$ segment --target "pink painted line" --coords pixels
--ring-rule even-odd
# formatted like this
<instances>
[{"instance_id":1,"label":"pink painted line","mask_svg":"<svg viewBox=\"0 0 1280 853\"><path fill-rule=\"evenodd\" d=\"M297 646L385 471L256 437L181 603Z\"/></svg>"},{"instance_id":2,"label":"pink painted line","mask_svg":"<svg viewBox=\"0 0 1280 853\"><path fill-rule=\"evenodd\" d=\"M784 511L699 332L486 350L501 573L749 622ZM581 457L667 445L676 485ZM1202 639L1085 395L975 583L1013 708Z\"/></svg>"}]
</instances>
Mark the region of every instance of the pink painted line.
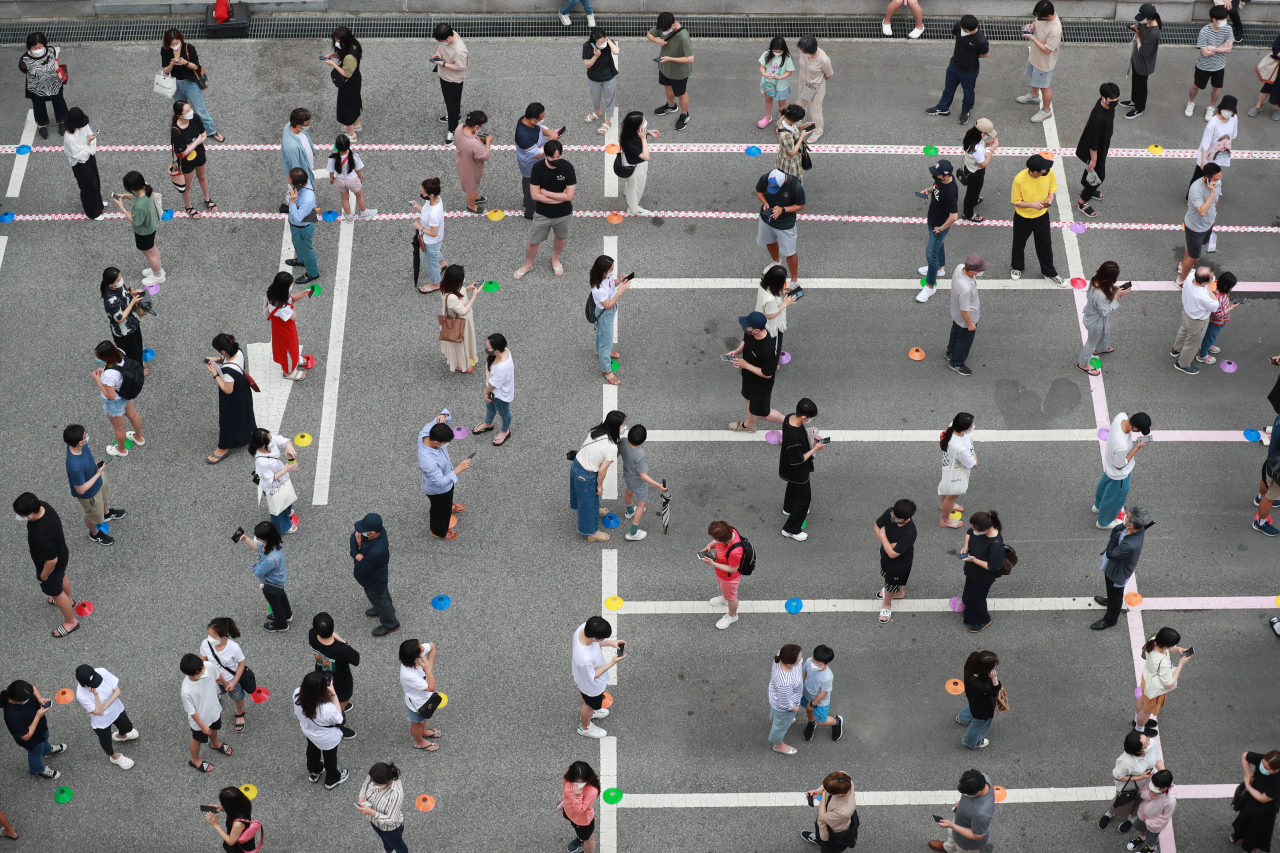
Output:
<instances>
[{"instance_id":1,"label":"pink painted line","mask_svg":"<svg viewBox=\"0 0 1280 853\"><path fill-rule=\"evenodd\" d=\"M1280 292L1280 282L1238 282L1233 292ZM1180 289L1170 280L1165 281L1133 281L1134 290L1147 291L1174 291Z\"/></svg>"},{"instance_id":2,"label":"pink painted line","mask_svg":"<svg viewBox=\"0 0 1280 853\"><path fill-rule=\"evenodd\" d=\"M1179 799L1230 799L1234 794L1238 783L1197 785L1180 785L1175 783L1172 787L1172 795Z\"/></svg>"},{"instance_id":3,"label":"pink painted line","mask_svg":"<svg viewBox=\"0 0 1280 853\"><path fill-rule=\"evenodd\" d=\"M1153 430L1153 436L1156 440L1168 442L1237 442L1248 443L1241 430L1202 430L1198 431L1176 430Z\"/></svg>"},{"instance_id":4,"label":"pink painted line","mask_svg":"<svg viewBox=\"0 0 1280 853\"><path fill-rule=\"evenodd\" d=\"M1173 597L1145 598L1139 608L1145 610L1219 610L1242 609L1275 609L1277 605L1275 596L1243 596L1239 597Z\"/></svg>"}]
</instances>

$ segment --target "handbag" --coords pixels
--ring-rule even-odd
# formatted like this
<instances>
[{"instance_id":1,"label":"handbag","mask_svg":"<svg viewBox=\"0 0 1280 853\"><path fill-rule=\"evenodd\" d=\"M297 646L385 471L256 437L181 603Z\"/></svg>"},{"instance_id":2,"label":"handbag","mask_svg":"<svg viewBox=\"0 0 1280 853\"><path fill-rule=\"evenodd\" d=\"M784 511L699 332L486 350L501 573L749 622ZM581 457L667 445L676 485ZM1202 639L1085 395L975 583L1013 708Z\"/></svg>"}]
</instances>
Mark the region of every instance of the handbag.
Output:
<instances>
[{"instance_id":1,"label":"handbag","mask_svg":"<svg viewBox=\"0 0 1280 853\"><path fill-rule=\"evenodd\" d=\"M1277 76L1277 71L1280 66L1280 60L1273 58L1269 52L1264 54L1262 58L1256 65L1255 71L1260 81L1264 83L1272 83L1276 82Z\"/></svg>"},{"instance_id":2,"label":"handbag","mask_svg":"<svg viewBox=\"0 0 1280 853\"><path fill-rule=\"evenodd\" d=\"M1006 576L1010 574L1014 566L1016 566L1018 561L1018 556L1016 552L1011 546L1005 545L1005 558L1001 568L1001 574Z\"/></svg>"},{"instance_id":3,"label":"handbag","mask_svg":"<svg viewBox=\"0 0 1280 853\"><path fill-rule=\"evenodd\" d=\"M955 176L961 185L966 186L968 185L971 175L970 171L966 165L962 165L959 170L956 171Z\"/></svg>"},{"instance_id":4,"label":"handbag","mask_svg":"<svg viewBox=\"0 0 1280 853\"><path fill-rule=\"evenodd\" d=\"M1139 794L1137 783L1133 781L1134 787L1132 790L1125 789L1119 792L1113 800L1112 807L1114 809L1123 807L1133 802L1138 798Z\"/></svg>"},{"instance_id":5,"label":"handbag","mask_svg":"<svg viewBox=\"0 0 1280 853\"><path fill-rule=\"evenodd\" d=\"M244 670L240 678L239 684L246 692L251 693L257 690L256 676L246 662ZM235 676L235 670L227 667L221 660L216 651L211 640L209 641L208 647L216 662L220 667L234 678Z\"/></svg>"},{"instance_id":6,"label":"handbag","mask_svg":"<svg viewBox=\"0 0 1280 853\"><path fill-rule=\"evenodd\" d=\"M69 73L66 65L58 61L56 68L56 73L59 79L65 86L69 81Z\"/></svg>"},{"instance_id":7,"label":"handbag","mask_svg":"<svg viewBox=\"0 0 1280 853\"><path fill-rule=\"evenodd\" d=\"M446 306L446 313L438 316L440 327L439 339L444 342L462 343L465 336L465 317L450 316Z\"/></svg>"},{"instance_id":8,"label":"handbag","mask_svg":"<svg viewBox=\"0 0 1280 853\"><path fill-rule=\"evenodd\" d=\"M168 98L173 98L177 91L176 81L173 77L162 72L157 72L154 77L153 92L158 95Z\"/></svg>"},{"instance_id":9,"label":"handbag","mask_svg":"<svg viewBox=\"0 0 1280 853\"><path fill-rule=\"evenodd\" d=\"M209 84L209 77L203 66L197 65L192 70L196 77L197 83L202 90L208 88ZM190 62L189 53L189 45L184 42L183 49L185 58Z\"/></svg>"},{"instance_id":10,"label":"handbag","mask_svg":"<svg viewBox=\"0 0 1280 853\"><path fill-rule=\"evenodd\" d=\"M279 515L290 507L297 499L297 495L291 481L286 481L273 493L264 493L270 515Z\"/></svg>"},{"instance_id":11,"label":"handbag","mask_svg":"<svg viewBox=\"0 0 1280 853\"><path fill-rule=\"evenodd\" d=\"M801 152L801 166L803 170L810 170L814 167L810 155L809 148L807 142L802 143Z\"/></svg>"},{"instance_id":12,"label":"handbag","mask_svg":"<svg viewBox=\"0 0 1280 853\"><path fill-rule=\"evenodd\" d=\"M1246 800L1249 796L1244 784L1239 783L1233 795L1231 802L1231 808L1237 812L1241 811L1245 804Z\"/></svg>"},{"instance_id":13,"label":"handbag","mask_svg":"<svg viewBox=\"0 0 1280 853\"><path fill-rule=\"evenodd\" d=\"M432 696L422 705L416 711L417 714L425 719L429 719L440 705L442 701L441 694L437 692L433 692Z\"/></svg>"},{"instance_id":14,"label":"handbag","mask_svg":"<svg viewBox=\"0 0 1280 853\"><path fill-rule=\"evenodd\" d=\"M612 168L615 175L621 178L631 178L637 166L628 164L624 160L622 152L620 150L615 156Z\"/></svg>"},{"instance_id":15,"label":"handbag","mask_svg":"<svg viewBox=\"0 0 1280 853\"><path fill-rule=\"evenodd\" d=\"M1007 713L1010 709L1009 699L1007 690L1005 686L1001 685L995 700L995 704L997 713Z\"/></svg>"}]
</instances>

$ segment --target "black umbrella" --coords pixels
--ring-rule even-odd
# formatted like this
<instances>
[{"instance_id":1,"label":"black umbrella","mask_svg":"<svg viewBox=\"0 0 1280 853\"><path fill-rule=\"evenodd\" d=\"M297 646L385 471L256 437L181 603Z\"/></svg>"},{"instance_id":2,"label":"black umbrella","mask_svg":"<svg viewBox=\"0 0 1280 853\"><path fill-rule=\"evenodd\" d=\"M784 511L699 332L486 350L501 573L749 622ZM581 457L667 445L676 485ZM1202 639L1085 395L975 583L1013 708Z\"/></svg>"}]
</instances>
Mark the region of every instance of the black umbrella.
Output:
<instances>
[{"instance_id":1,"label":"black umbrella","mask_svg":"<svg viewBox=\"0 0 1280 853\"><path fill-rule=\"evenodd\" d=\"M664 536L667 532L670 519L670 494L667 488L666 480L662 481L663 487L663 491L661 495L661 502L660 513L662 521Z\"/></svg>"}]
</instances>

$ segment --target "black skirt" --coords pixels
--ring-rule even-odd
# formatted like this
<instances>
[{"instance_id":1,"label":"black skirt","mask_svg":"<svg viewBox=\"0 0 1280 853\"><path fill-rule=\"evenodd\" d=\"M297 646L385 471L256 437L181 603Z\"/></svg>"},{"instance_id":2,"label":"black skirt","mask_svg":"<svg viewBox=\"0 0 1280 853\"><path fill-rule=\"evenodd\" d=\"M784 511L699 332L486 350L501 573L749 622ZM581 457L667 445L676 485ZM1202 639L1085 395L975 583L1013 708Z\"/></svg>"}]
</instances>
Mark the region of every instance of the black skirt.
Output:
<instances>
[{"instance_id":1,"label":"black skirt","mask_svg":"<svg viewBox=\"0 0 1280 853\"><path fill-rule=\"evenodd\" d=\"M1248 851L1258 850L1267 853L1271 850L1271 842L1277 813L1274 808L1259 814L1253 814L1243 811L1238 814L1232 825L1233 835L1242 845L1243 850ZM1245 796L1247 800L1253 800L1246 792Z\"/></svg>"},{"instance_id":2,"label":"black skirt","mask_svg":"<svg viewBox=\"0 0 1280 853\"><path fill-rule=\"evenodd\" d=\"M338 87L336 113L338 123L345 126L350 126L358 122L362 113L361 82L361 74L358 66L350 78L346 78L344 82ZM335 70L330 73L335 79L335 83L342 76Z\"/></svg>"},{"instance_id":3,"label":"black skirt","mask_svg":"<svg viewBox=\"0 0 1280 853\"><path fill-rule=\"evenodd\" d=\"M218 447L227 450L247 445L257 426L253 407L252 392L244 375L237 370L224 368L222 372L223 377L232 381L234 387L229 395L218 389L219 413L219 436Z\"/></svg>"}]
</instances>

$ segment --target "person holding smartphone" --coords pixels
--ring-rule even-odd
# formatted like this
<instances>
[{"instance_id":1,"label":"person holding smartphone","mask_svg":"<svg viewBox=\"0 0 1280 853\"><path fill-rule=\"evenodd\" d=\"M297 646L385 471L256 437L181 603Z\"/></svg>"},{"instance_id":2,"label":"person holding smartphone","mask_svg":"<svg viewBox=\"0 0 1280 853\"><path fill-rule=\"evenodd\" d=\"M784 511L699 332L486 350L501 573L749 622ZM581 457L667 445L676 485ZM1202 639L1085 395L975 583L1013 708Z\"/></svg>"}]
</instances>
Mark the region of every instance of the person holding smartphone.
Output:
<instances>
[{"instance_id":1,"label":"person holding smartphone","mask_svg":"<svg viewBox=\"0 0 1280 853\"><path fill-rule=\"evenodd\" d=\"M369 818L371 826L382 842L385 853L408 853L408 849L403 840L403 821L402 806L404 795L398 767L393 763L378 762L371 767L366 780L360 790L356 806L360 813Z\"/></svg>"},{"instance_id":2,"label":"person holding smartphone","mask_svg":"<svg viewBox=\"0 0 1280 853\"><path fill-rule=\"evenodd\" d=\"M608 732L595 724L594 720L606 718L611 711L604 707L605 689L609 682L609 671L625 657L625 642L610 639L613 631L612 625L600 615L594 615L575 630L572 643L572 670L574 679L580 693L579 723L575 731L582 736L597 739L604 738ZM614 659L606 664L603 651L604 646L616 649Z\"/></svg>"},{"instance_id":3,"label":"person holding smartphone","mask_svg":"<svg viewBox=\"0 0 1280 853\"><path fill-rule=\"evenodd\" d=\"M310 782L317 783L323 777L326 790L332 790L349 779L349 770L338 767L337 750L344 737L343 729L344 717L341 703L326 673L315 670L304 675L300 686L292 694L294 711L306 740L306 762Z\"/></svg>"},{"instance_id":4,"label":"person holding smartphone","mask_svg":"<svg viewBox=\"0 0 1280 853\"><path fill-rule=\"evenodd\" d=\"M961 556L964 564L965 583L962 595L964 623L970 633L978 633L991 625L992 620L987 607L987 597L994 581L1002 576L1006 553L1002 532L1002 525L997 512L992 511L976 512L970 518L970 530L966 532Z\"/></svg>"},{"instance_id":5,"label":"person holding smartphone","mask_svg":"<svg viewBox=\"0 0 1280 853\"><path fill-rule=\"evenodd\" d=\"M292 612L285 588L287 573L281 534L273 521L262 521L255 526L252 537L241 535L233 536L233 541L255 548L259 556L252 569L267 602L270 617L263 627L267 632L282 632L288 630Z\"/></svg>"},{"instance_id":6,"label":"person holding smartphone","mask_svg":"<svg viewBox=\"0 0 1280 853\"><path fill-rule=\"evenodd\" d=\"M454 134L461 117L461 101L468 68L469 51L461 38L448 23L438 23L433 29L433 37L437 44L437 52L430 58L438 75L447 115L439 117L442 122L447 122L446 144L454 143Z\"/></svg>"},{"instance_id":7,"label":"person holding smartphone","mask_svg":"<svg viewBox=\"0 0 1280 853\"><path fill-rule=\"evenodd\" d=\"M58 755L66 751L67 744L50 745L49 740L49 726L45 716L53 703L45 699L34 686L24 680L15 680L0 692L0 704L6 726L17 744L27 752L29 775L52 780L60 778L60 772L45 766L42 759L46 756Z\"/></svg>"},{"instance_id":8,"label":"person holding smartphone","mask_svg":"<svg viewBox=\"0 0 1280 853\"><path fill-rule=\"evenodd\" d=\"M433 421L424 426L418 437L417 463L422 476L421 482L422 488L430 503L429 522L430 532L433 537L450 541L458 539L458 531L450 527L451 514L464 512L467 508L465 504L453 502L454 489L460 474L471 467L471 459L465 459L455 467L452 463L446 446L454 437L453 429L446 423L447 415L441 414Z\"/></svg>"},{"instance_id":9,"label":"person holding smartphone","mask_svg":"<svg viewBox=\"0 0 1280 853\"><path fill-rule=\"evenodd\" d=\"M620 50L616 41L607 37L604 30L593 25L587 42L583 45L582 54L583 63L587 70L589 91L594 109L583 119L588 125L603 116L603 121L596 131L600 136L607 133L614 115L618 73L617 60Z\"/></svg>"},{"instance_id":10,"label":"person holding smartphone","mask_svg":"<svg viewBox=\"0 0 1280 853\"><path fill-rule=\"evenodd\" d=\"M799 301L799 296L787 291L787 269L779 264L771 264L762 276L754 310L763 314L767 320L765 327L766 332L775 339L777 357L782 355L783 336L787 328L787 308Z\"/></svg>"},{"instance_id":11,"label":"person holding smartphone","mask_svg":"<svg viewBox=\"0 0 1280 853\"><path fill-rule=\"evenodd\" d=\"M1097 513L1096 528L1108 530L1124 524L1119 515L1129 492L1131 475L1136 463L1134 458L1137 452L1149 442L1152 423L1150 416L1143 411L1130 415L1122 411L1115 416L1110 425L1103 456L1104 472L1096 487L1093 509Z\"/></svg>"},{"instance_id":12,"label":"person holding smartphone","mask_svg":"<svg viewBox=\"0 0 1280 853\"><path fill-rule=\"evenodd\" d=\"M1116 261L1105 261L1096 271L1090 282L1081 321L1087 332L1087 336L1078 358L1078 368L1092 376L1101 376L1101 371L1088 363L1093 359L1115 352L1109 341L1109 316L1120 307L1120 299L1131 292L1132 282L1117 286L1120 269Z\"/></svg>"},{"instance_id":13,"label":"person holding smartphone","mask_svg":"<svg viewBox=\"0 0 1280 853\"><path fill-rule=\"evenodd\" d=\"M929 849L954 853L958 850L980 850L990 845L990 826L994 816L995 792L990 776L975 769L963 772L957 788L962 795L953 808L954 820L934 819L939 828L950 831L948 841L930 840Z\"/></svg>"},{"instance_id":14,"label":"person holding smartphone","mask_svg":"<svg viewBox=\"0 0 1280 853\"><path fill-rule=\"evenodd\" d=\"M595 305L596 318L595 345L603 378L612 385L619 385L620 381L613 371L611 362L622 357L613 348L614 334L618 301L630 288L630 281L634 274L629 274L618 281L616 277L616 265L612 257L600 254L594 262L589 275L590 292Z\"/></svg>"},{"instance_id":15,"label":"person holding smartphone","mask_svg":"<svg viewBox=\"0 0 1280 853\"><path fill-rule=\"evenodd\" d=\"M839 853L856 845L860 820L857 814L853 784L850 776L842 770L827 774L819 788L805 792L811 806L818 808L814 831L804 831L800 834L807 841L818 844L823 853Z\"/></svg>"},{"instance_id":16,"label":"person holding smartphone","mask_svg":"<svg viewBox=\"0 0 1280 853\"><path fill-rule=\"evenodd\" d=\"M818 438L816 430L810 431L806 426L818 413L816 405L810 398L802 398L797 404L795 412L784 418L781 430L779 476L787 483L782 511L787 520L781 534L796 541L805 541L808 537L807 531L803 530L811 502L810 474L814 471L813 456L826 445Z\"/></svg>"},{"instance_id":17,"label":"person holding smartphone","mask_svg":"<svg viewBox=\"0 0 1280 853\"><path fill-rule=\"evenodd\" d=\"M424 643L416 638L402 642L398 650L398 658L400 663L399 678L408 710L407 717L410 733L416 749L432 752L438 750L438 745L427 738L440 738L442 731L425 727L428 720L433 714L436 706L427 707L436 693L436 683L433 672L437 648L431 643Z\"/></svg>"},{"instance_id":18,"label":"person holding smartphone","mask_svg":"<svg viewBox=\"0 0 1280 853\"><path fill-rule=\"evenodd\" d=\"M468 114L463 122L461 130L455 137L456 154L455 159L456 171L466 199L466 207L469 212L476 214L484 213L483 205L488 201L480 192L479 186L483 175L485 163L489 162L493 138L490 134L480 135L481 128L487 123L487 114L480 110L473 110Z\"/></svg>"},{"instance_id":19,"label":"person holding smartphone","mask_svg":"<svg viewBox=\"0 0 1280 853\"><path fill-rule=\"evenodd\" d=\"M84 524L88 529L91 540L100 545L110 546L115 540L104 531L106 521L125 517L126 513L124 509L112 509L107 506L110 496L110 485L106 476L105 467L110 460L95 461L88 443L88 432L81 424L71 424L64 429L63 437L67 447L65 465L72 494L79 502L84 512Z\"/></svg>"},{"instance_id":20,"label":"person holding smartphone","mask_svg":"<svg viewBox=\"0 0 1280 853\"><path fill-rule=\"evenodd\" d=\"M245 838L251 827L255 823L252 819L252 804L248 797L237 787L225 787L219 793L219 804L215 806L201 806L201 810L205 812L205 819L215 830L222 839L224 850L228 853L253 853L261 848L261 840L254 844L256 832ZM218 813L225 814L226 830L218 827Z\"/></svg>"},{"instance_id":21,"label":"person holding smartphone","mask_svg":"<svg viewBox=\"0 0 1280 853\"><path fill-rule=\"evenodd\" d=\"M1176 688L1181 672L1194 652L1190 647L1184 648L1178 645L1181 639L1179 631L1169 627L1162 627L1142 647L1141 656L1144 661L1140 684L1141 688L1133 721L1134 729L1154 738L1158 733L1158 712L1162 710L1169 692ZM1170 664L1169 655L1173 650L1183 655L1175 668Z\"/></svg>"}]
</instances>

